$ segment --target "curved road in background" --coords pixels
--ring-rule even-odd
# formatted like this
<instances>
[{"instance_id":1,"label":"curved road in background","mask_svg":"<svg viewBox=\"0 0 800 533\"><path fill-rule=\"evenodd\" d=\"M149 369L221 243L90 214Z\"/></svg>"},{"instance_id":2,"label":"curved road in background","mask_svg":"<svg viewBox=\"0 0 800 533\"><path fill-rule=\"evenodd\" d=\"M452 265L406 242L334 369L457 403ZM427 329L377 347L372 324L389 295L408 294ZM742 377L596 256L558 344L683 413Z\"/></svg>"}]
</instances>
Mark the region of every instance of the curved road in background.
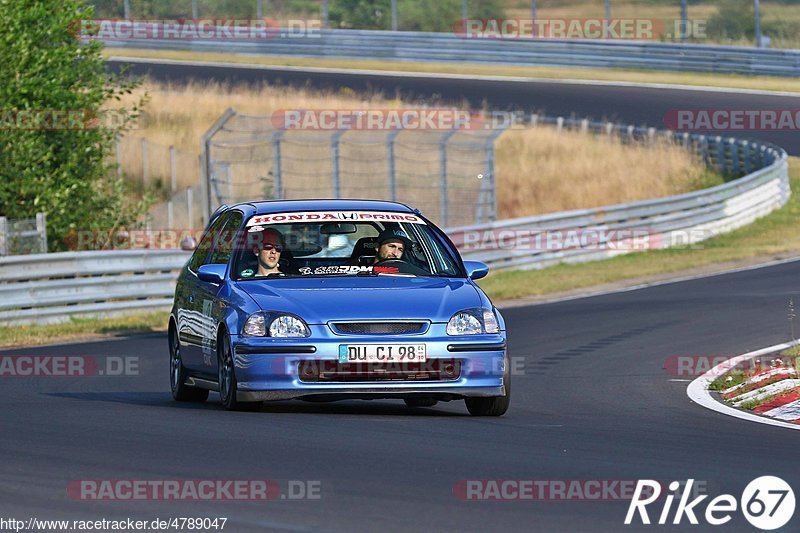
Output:
<instances>
[{"instance_id":1,"label":"curved road in background","mask_svg":"<svg viewBox=\"0 0 800 533\"><path fill-rule=\"evenodd\" d=\"M748 481L763 475L778 475L800 490L800 461L796 461L797 431L736 420L691 403L686 396L687 381L676 381L664 368L670 355L734 355L788 339L787 308L789 298L800 299L800 261L782 265L601 296L505 310L511 355L522 360L523 373L514 376L512 407L504 418L472 418L461 402L444 403L434 408L410 410L398 401L354 401L326 404L291 402L266 404L259 413L233 413L222 410L214 393L208 404L197 406L173 403L169 392L167 343L164 335L9 351L4 354L139 356L141 375L130 377L3 379L0 395L3 408L0 473L0 499L4 516L77 519L123 517L226 516L232 531L634 531L654 528L622 526L628 504L619 501L601 502L461 501L452 492L458 480L484 479L587 480L703 480L712 496L728 492L738 498ZM70 479L207 479L320 480L321 500L256 502L74 501L65 494ZM753 531L740 513L724 530ZM795 517L788 530L796 530L799 518ZM660 505L650 516L658 519Z\"/></svg>"},{"instance_id":2,"label":"curved road in background","mask_svg":"<svg viewBox=\"0 0 800 533\"><path fill-rule=\"evenodd\" d=\"M238 65L176 64L161 64L150 61L131 62L131 73L142 75L147 74L158 80L182 83L189 79L252 83L267 82L282 85L305 86L336 91L346 87L358 92L379 91L391 96L398 94L407 99L440 99L445 102L456 103L468 101L472 107L480 108L485 101L492 109L535 111L548 114L607 120L664 128L664 115L671 110L687 109L766 110L800 110L800 96L753 94L741 92L714 92L706 90L676 89L630 86L615 86L611 82L591 84L556 81L514 81L486 79L421 76L393 74L306 71L276 67L249 67ZM791 155L800 155L800 133L796 131L737 132L730 133L741 138L750 137L780 145ZM109 61L110 68L117 70L124 61Z\"/></svg>"},{"instance_id":3,"label":"curved road in background","mask_svg":"<svg viewBox=\"0 0 800 533\"><path fill-rule=\"evenodd\" d=\"M203 406L176 404L169 395L167 342L164 334L4 352L0 355L86 355L98 357L139 357L139 375L125 377L3 378L0 396L3 405L0 474L2 517L56 519L228 517L227 531L592 531L699 530L695 527L623 526L627 502L480 502L459 500L452 490L460 480L501 479L554 480L703 480L712 496L728 492L738 498L748 481L763 475L779 475L800 491L800 462L796 461L797 432L745 422L692 405L685 393L687 381L677 381L667 370L671 355L730 356L788 340L788 300L800 298L800 261L780 265L582 299L505 310L511 356L518 359L511 410L502 418L469 418L462 402L443 403L434 408L410 410L398 401L319 403L287 402L267 404L257 413L232 413L222 410L215 395ZM380 88L388 91L393 83L420 97L438 92L449 99L468 94L480 101L486 94L496 106L529 104L552 113L592 114L607 108L617 119L656 125L662 108L685 104L702 108L698 98L778 106L773 97L548 84L430 81L424 84L397 77ZM69 481L85 479L252 479L321 481L321 500L256 502L76 501L66 494ZM216 68L160 69L179 80L191 73L207 78L225 74ZM356 80L317 75L315 83L360 88L377 80ZM724 530L753 530L738 512ZM249 80L273 74L246 72ZM660 503L650 514L655 521L662 510ZM796 530L799 517L788 525Z\"/></svg>"}]
</instances>

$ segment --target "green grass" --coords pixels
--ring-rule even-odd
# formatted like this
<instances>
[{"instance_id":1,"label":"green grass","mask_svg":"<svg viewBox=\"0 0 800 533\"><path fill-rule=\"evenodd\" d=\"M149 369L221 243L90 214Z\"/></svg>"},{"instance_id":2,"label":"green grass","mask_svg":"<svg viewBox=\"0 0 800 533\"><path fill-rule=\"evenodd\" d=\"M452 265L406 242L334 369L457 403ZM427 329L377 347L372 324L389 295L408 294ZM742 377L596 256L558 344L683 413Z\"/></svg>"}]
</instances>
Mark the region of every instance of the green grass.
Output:
<instances>
[{"instance_id":1,"label":"green grass","mask_svg":"<svg viewBox=\"0 0 800 533\"><path fill-rule=\"evenodd\" d=\"M102 337L117 336L148 332L166 331L169 313L164 311L161 312L140 313L111 318L81 318L73 317L67 322L56 324L20 326L9 326L0 328L0 347L10 347L40 345L88 338L93 336Z\"/></svg>"},{"instance_id":2,"label":"green grass","mask_svg":"<svg viewBox=\"0 0 800 533\"><path fill-rule=\"evenodd\" d=\"M110 49L103 50L106 57L113 56L212 62L272 66L315 67L345 69L361 69L400 72L417 72L439 74L527 77L560 80L598 80L614 82L628 82L718 87L756 90L800 92L800 78L692 73L677 73L636 70L515 66L501 65L394 61L386 59L378 60L361 60L330 58L325 59L193 52L123 49Z\"/></svg>"},{"instance_id":3,"label":"green grass","mask_svg":"<svg viewBox=\"0 0 800 533\"><path fill-rule=\"evenodd\" d=\"M703 267L713 270L748 260L761 259L767 260L783 254L800 254L800 195L793 194L787 204L779 210L735 231L695 244L693 248L680 248L633 253L601 261L577 264L563 264L541 270L513 271L504 271L493 273L479 283L492 299L501 300L543 295L590 287L597 285L638 279L644 282L649 277L686 272ZM800 158L790 158L790 178L792 191L800 191Z\"/></svg>"},{"instance_id":4,"label":"green grass","mask_svg":"<svg viewBox=\"0 0 800 533\"><path fill-rule=\"evenodd\" d=\"M746 381L747 375L743 370L734 368L716 379L708 386L709 390L722 391L740 384ZM728 382L728 377L733 378Z\"/></svg>"}]
</instances>

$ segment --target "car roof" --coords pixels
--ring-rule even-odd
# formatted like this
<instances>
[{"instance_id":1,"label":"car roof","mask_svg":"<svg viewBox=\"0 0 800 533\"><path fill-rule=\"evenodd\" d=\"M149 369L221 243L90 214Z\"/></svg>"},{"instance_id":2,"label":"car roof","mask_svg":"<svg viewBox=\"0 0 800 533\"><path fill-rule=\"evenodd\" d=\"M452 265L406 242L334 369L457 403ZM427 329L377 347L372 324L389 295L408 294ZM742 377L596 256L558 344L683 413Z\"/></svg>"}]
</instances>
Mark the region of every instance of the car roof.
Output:
<instances>
[{"instance_id":1,"label":"car roof","mask_svg":"<svg viewBox=\"0 0 800 533\"><path fill-rule=\"evenodd\" d=\"M300 211L356 211L360 210L371 211L385 211L415 213L420 212L402 203L378 200L345 199L341 200L321 199L305 199L303 200L277 200L240 203L230 207L248 207L255 210L252 215L272 213Z\"/></svg>"}]
</instances>

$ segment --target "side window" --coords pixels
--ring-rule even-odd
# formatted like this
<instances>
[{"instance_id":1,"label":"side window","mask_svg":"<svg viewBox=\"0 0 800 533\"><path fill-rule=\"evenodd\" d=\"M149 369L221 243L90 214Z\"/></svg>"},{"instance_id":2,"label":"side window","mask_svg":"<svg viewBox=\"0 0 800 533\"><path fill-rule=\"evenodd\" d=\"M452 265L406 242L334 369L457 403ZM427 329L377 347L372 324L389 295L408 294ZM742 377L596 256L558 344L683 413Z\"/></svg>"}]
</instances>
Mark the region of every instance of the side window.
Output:
<instances>
[{"instance_id":1,"label":"side window","mask_svg":"<svg viewBox=\"0 0 800 533\"><path fill-rule=\"evenodd\" d=\"M214 240L219 230L229 217L227 214L221 214L214 222L202 237L193 255L189 264L189 269L196 272L199 267L206 263L206 259L211 248Z\"/></svg>"},{"instance_id":2,"label":"side window","mask_svg":"<svg viewBox=\"0 0 800 533\"><path fill-rule=\"evenodd\" d=\"M243 219L243 214L237 211L232 213L224 227L219 234L210 257L209 264L227 264L232 254L239 228Z\"/></svg>"}]
</instances>

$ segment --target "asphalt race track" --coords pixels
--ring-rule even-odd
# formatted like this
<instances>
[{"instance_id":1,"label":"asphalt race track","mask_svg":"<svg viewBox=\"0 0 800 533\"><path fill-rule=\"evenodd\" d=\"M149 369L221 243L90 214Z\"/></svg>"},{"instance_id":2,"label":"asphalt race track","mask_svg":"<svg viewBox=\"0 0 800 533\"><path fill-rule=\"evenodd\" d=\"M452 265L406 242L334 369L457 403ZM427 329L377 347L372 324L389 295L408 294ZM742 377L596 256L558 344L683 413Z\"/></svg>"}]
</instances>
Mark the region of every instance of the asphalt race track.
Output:
<instances>
[{"instance_id":1,"label":"asphalt race track","mask_svg":"<svg viewBox=\"0 0 800 533\"><path fill-rule=\"evenodd\" d=\"M734 355L789 339L788 298L800 299L800 261L772 267L551 304L506 309L511 355L524 360L513 380L513 404L504 418L472 418L461 401L412 410L395 401L355 401L325 404L290 402L267 404L259 412L235 413L223 411L215 394L201 407L172 402L169 391L167 342L164 334L6 352L1 355L85 355L99 358L127 356L140 358L138 377L3 378L0 396L3 405L0 474L0 498L4 517L54 519L228 517L227 531L637 531L687 529L673 526L623 526L628 503L621 501L462 501L452 491L459 480L504 479L567 480L703 480L712 497L726 492L738 498L749 480L772 473L799 487L798 432L734 419L691 404L686 395L686 382L675 381L663 366L674 355ZM66 495L70 480L261 479L319 481L321 499L294 501L79 501ZM738 511L725 527L694 526L693 530L753 531ZM798 530L797 516L784 530ZM656 521L661 506L649 513Z\"/></svg>"},{"instance_id":2,"label":"asphalt race track","mask_svg":"<svg viewBox=\"0 0 800 533\"><path fill-rule=\"evenodd\" d=\"M130 73L140 75L148 74L155 79L180 83L192 79L239 83L267 82L284 85L305 86L338 91L346 87L358 92L379 91L392 96L398 94L408 99L439 100L452 103L467 101L475 108L480 108L484 102L492 109L515 110L611 121L663 128L665 114L672 110L686 109L765 110L797 110L800 106L799 97L787 96L603 85L591 85L557 82L527 81L519 82L423 77L336 72L309 72L276 68L246 68L234 65L221 66L131 63ZM752 132L737 131L730 133L741 138L752 138L777 144L793 155L800 155L800 135L795 131L774 131ZM109 61L112 70L120 68L120 61Z\"/></svg>"}]
</instances>

